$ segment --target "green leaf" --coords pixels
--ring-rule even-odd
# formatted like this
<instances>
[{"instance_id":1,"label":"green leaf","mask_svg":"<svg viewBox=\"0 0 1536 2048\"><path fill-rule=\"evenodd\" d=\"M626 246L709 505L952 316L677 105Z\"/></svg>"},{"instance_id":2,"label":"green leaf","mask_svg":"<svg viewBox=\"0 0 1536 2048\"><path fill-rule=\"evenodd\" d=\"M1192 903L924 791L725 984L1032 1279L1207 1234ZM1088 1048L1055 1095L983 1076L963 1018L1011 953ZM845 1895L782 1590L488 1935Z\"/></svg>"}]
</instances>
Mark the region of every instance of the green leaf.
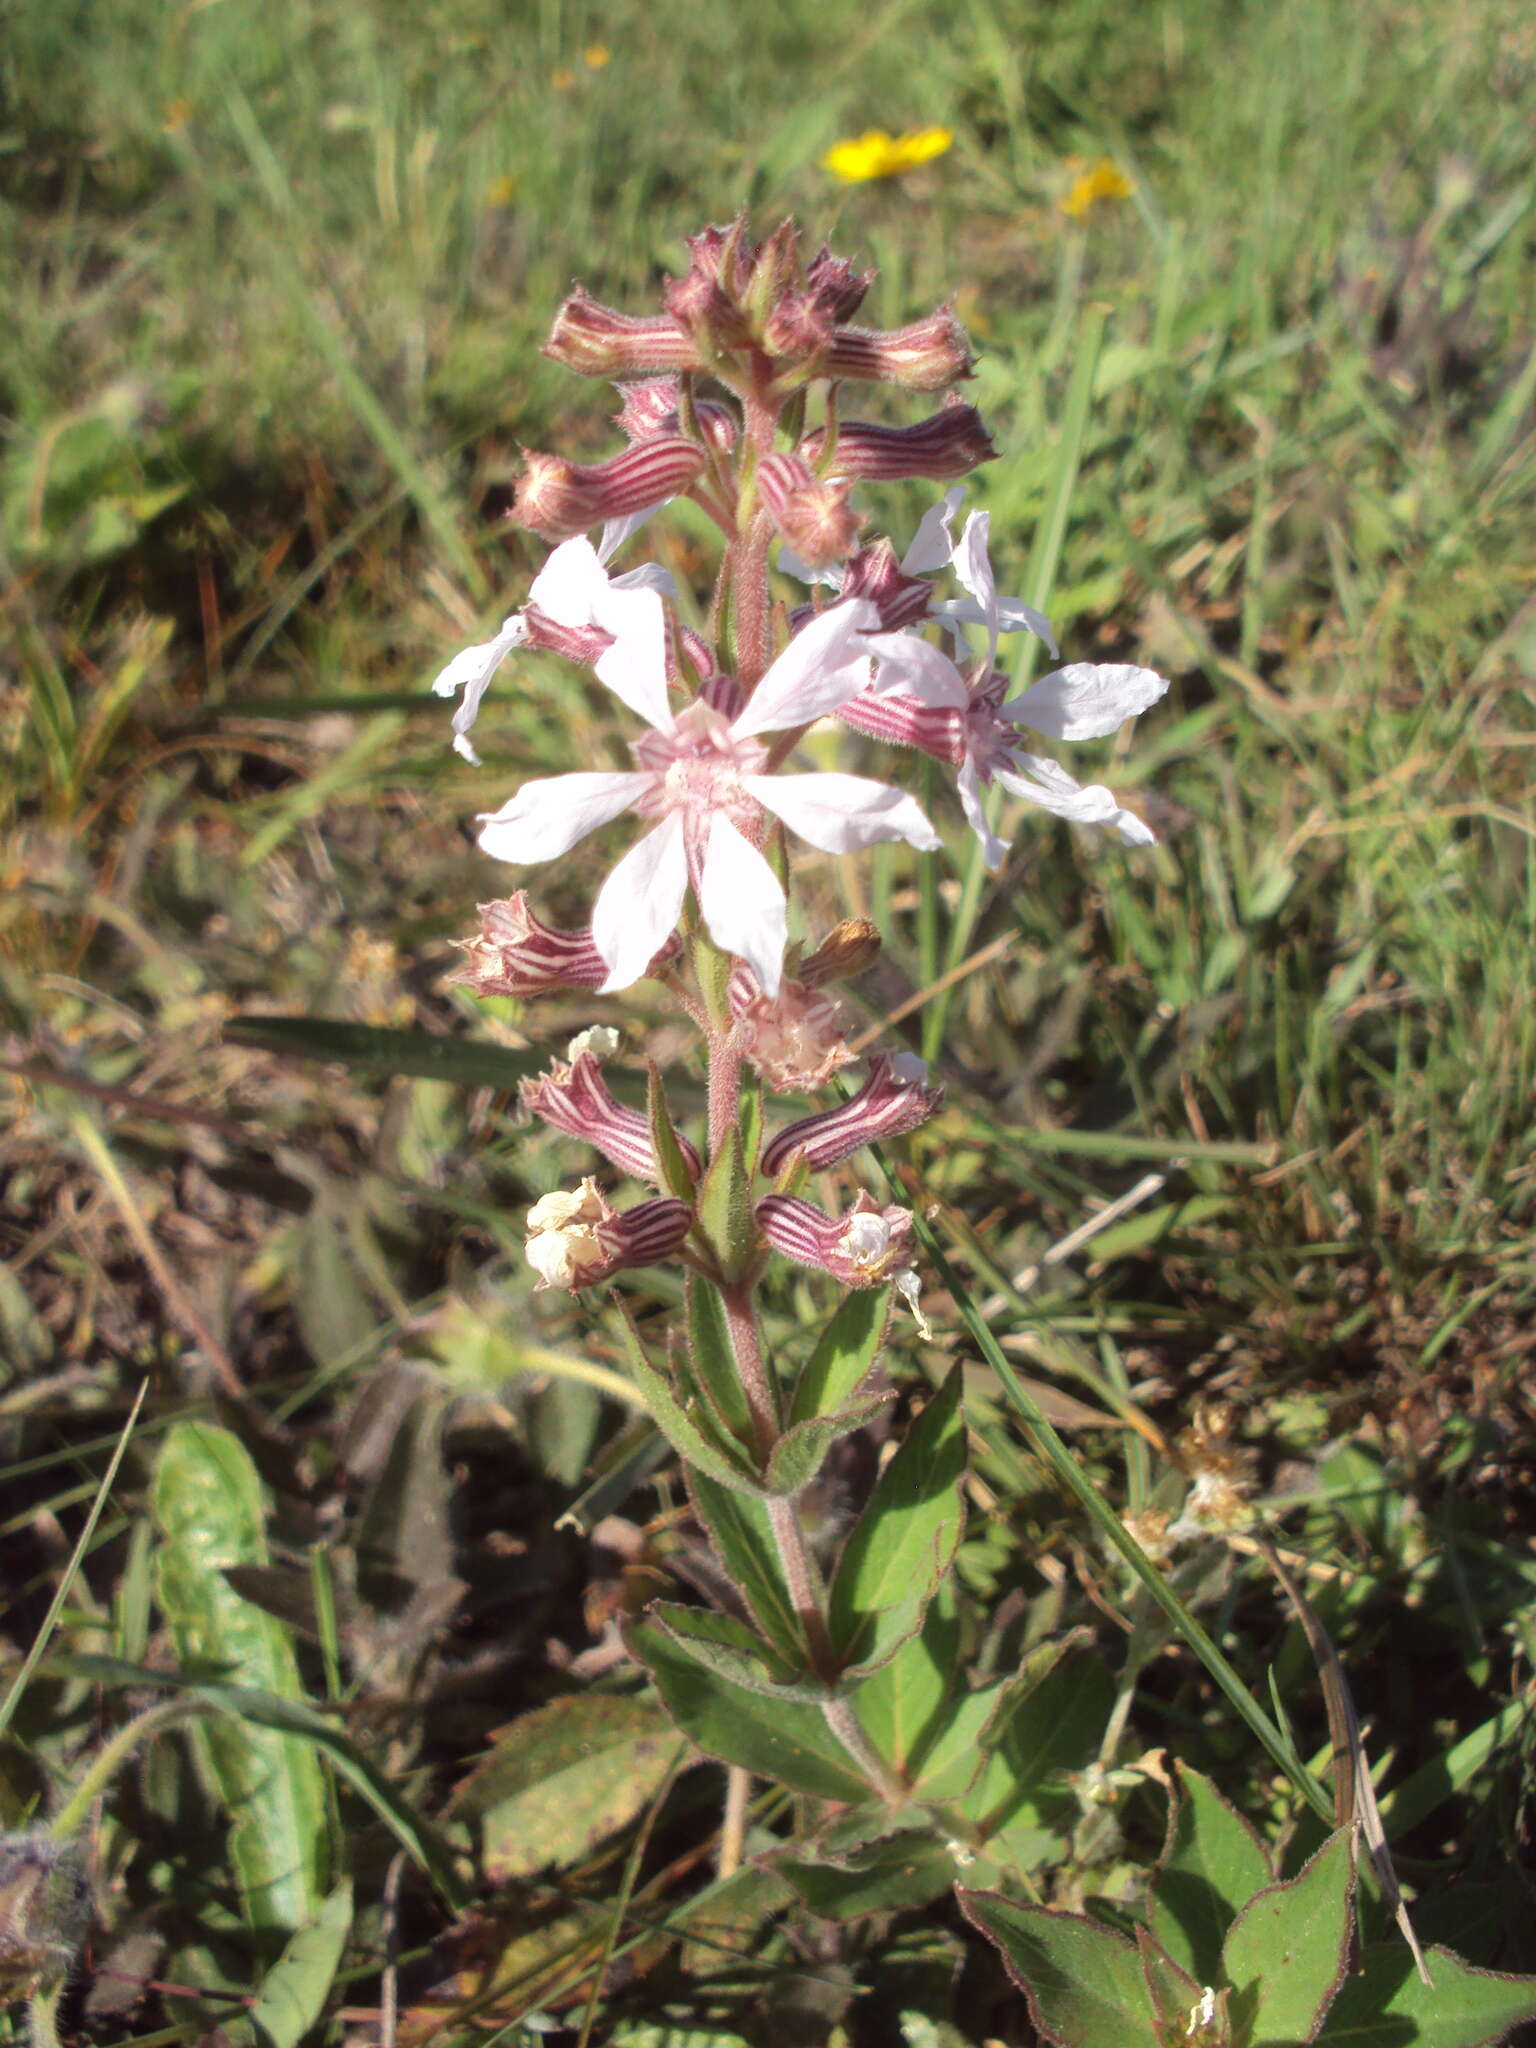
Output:
<instances>
[{"instance_id":1,"label":"green leaf","mask_svg":"<svg viewBox=\"0 0 1536 2048\"><path fill-rule=\"evenodd\" d=\"M241 1686L159 1670L122 1659L95 1655L49 1657L43 1667L62 1677L82 1679L92 1685L135 1689L162 1687L205 1700L213 1709L257 1727L289 1735L326 1754L335 1772L364 1800L455 1912L465 1909L471 1896L457 1874L448 1847L404 1795L334 1722L307 1704Z\"/></svg>"},{"instance_id":2,"label":"green leaf","mask_svg":"<svg viewBox=\"0 0 1536 2048\"><path fill-rule=\"evenodd\" d=\"M1176 1788L1171 1788L1168 1831L1148 1906L1148 1927L1160 1946L1201 1984L1218 1982L1227 1932L1243 1904L1274 1881L1268 1854L1256 1833L1202 1774L1180 1763Z\"/></svg>"},{"instance_id":3,"label":"green leaf","mask_svg":"<svg viewBox=\"0 0 1536 2048\"><path fill-rule=\"evenodd\" d=\"M1123 1936L1087 1918L1015 1903L999 1894L958 1889L956 1895L966 1916L1000 1948L1010 1975L1025 1994L1033 2023L1045 2039L1061 2048L1129 2048L1157 2041L1156 2016L1135 1946Z\"/></svg>"},{"instance_id":4,"label":"green leaf","mask_svg":"<svg viewBox=\"0 0 1536 2048\"><path fill-rule=\"evenodd\" d=\"M312 1922L296 1931L278 1959L266 1975L247 2016L259 2040L273 2048L298 2048L298 2044L320 2019L343 1954L353 1918L352 1887L346 1881L333 1890Z\"/></svg>"},{"instance_id":5,"label":"green leaf","mask_svg":"<svg viewBox=\"0 0 1536 2048\"><path fill-rule=\"evenodd\" d=\"M664 1192L691 1204L695 1198L697 1182L688 1160L681 1147L665 1096L659 1068L652 1062L648 1064L647 1104L649 1124L658 1167L659 1179Z\"/></svg>"},{"instance_id":6,"label":"green leaf","mask_svg":"<svg viewBox=\"0 0 1536 2048\"><path fill-rule=\"evenodd\" d=\"M182 1421L168 1431L156 1463L152 1489L153 1514L162 1538L156 1561L157 1592L180 1662L297 1702L304 1698L292 1645L284 1625L240 1596L222 1575L222 1566L267 1564L262 1487L254 1465L237 1436L208 1423ZM223 1719L190 1729L190 1739L230 1817L229 1850L247 1916L253 1926L299 1928L318 1916L324 1899L327 1850L326 1788L318 1759L308 1745L237 1719Z\"/></svg>"},{"instance_id":7,"label":"green leaf","mask_svg":"<svg viewBox=\"0 0 1536 2048\"><path fill-rule=\"evenodd\" d=\"M1347 1976L1318 2039L1327 2048L1493 2048L1517 2025L1536 2018L1536 1978L1512 1976L1474 1968L1448 1950L1431 1947L1426 1958L1433 1980L1432 1990L1421 1982L1405 1944L1396 1942L1366 1950L1357 1970Z\"/></svg>"},{"instance_id":8,"label":"green leaf","mask_svg":"<svg viewBox=\"0 0 1536 2048\"><path fill-rule=\"evenodd\" d=\"M951 1703L948 1697L960 1664L960 1631L950 1587L946 1585L930 1607L920 1631L885 1664L859 1684L853 1702L858 1721L879 1755L906 1780L916 1780L920 1761L923 1796L949 1797L969 1783L983 1761L975 1745L993 1689L961 1695ZM963 1738L966 1774L957 1788L954 1773L939 1773L939 1792L929 1793L927 1757L935 1746L946 1746L950 1730L973 1708L968 1738Z\"/></svg>"},{"instance_id":9,"label":"green leaf","mask_svg":"<svg viewBox=\"0 0 1536 2048\"><path fill-rule=\"evenodd\" d=\"M651 1364L627 1315L621 1314L621 1326L626 1336L626 1360L630 1375L644 1398L652 1420L686 1464L699 1469L725 1487L760 1497L761 1483L737 1445L719 1446L695 1418L700 1408L695 1400L692 1413L679 1401L668 1378Z\"/></svg>"},{"instance_id":10,"label":"green leaf","mask_svg":"<svg viewBox=\"0 0 1536 2048\"><path fill-rule=\"evenodd\" d=\"M1258 2048L1290 2048L1313 2040L1344 1977L1352 1928L1355 1879L1355 1830L1350 1826L1336 1831L1294 1879L1262 1890L1244 1906L1228 1935L1222 1957L1222 1979L1231 1987L1233 2024Z\"/></svg>"},{"instance_id":11,"label":"green leaf","mask_svg":"<svg viewBox=\"0 0 1536 2048\"><path fill-rule=\"evenodd\" d=\"M628 1625L624 1635L632 1653L649 1669L670 1715L681 1730L707 1754L818 1797L848 1802L867 1800L869 1788L815 1706L789 1700L771 1701L731 1684L710 1672L655 1625L641 1619Z\"/></svg>"},{"instance_id":12,"label":"green leaf","mask_svg":"<svg viewBox=\"0 0 1536 2048\"><path fill-rule=\"evenodd\" d=\"M429 1078L467 1086L514 1090L521 1079L541 1071L546 1056L535 1052L521 1053L483 1042L438 1036L420 1031L360 1025L339 1020L293 1016L243 1015L225 1024L225 1036L233 1043L253 1046L292 1057L339 1063L358 1071Z\"/></svg>"},{"instance_id":13,"label":"green leaf","mask_svg":"<svg viewBox=\"0 0 1536 2048\"><path fill-rule=\"evenodd\" d=\"M958 1547L964 1520L961 1486L966 1454L965 1426L960 1412L961 1370L957 1365L909 1430L906 1440L884 1470L842 1554L829 1596L829 1623L836 1652L849 1667L875 1668L919 1629L923 1614Z\"/></svg>"},{"instance_id":14,"label":"green leaf","mask_svg":"<svg viewBox=\"0 0 1536 2048\"><path fill-rule=\"evenodd\" d=\"M558 1698L500 1729L488 1758L454 1792L449 1811L479 1821L485 1876L499 1884L578 1862L644 1810L682 1759L687 1747L652 1699L594 1694Z\"/></svg>"},{"instance_id":15,"label":"green leaf","mask_svg":"<svg viewBox=\"0 0 1536 2048\"><path fill-rule=\"evenodd\" d=\"M702 1399L718 1420L720 1432L744 1446L755 1443L754 1427L718 1289L695 1274L689 1274L686 1285L687 1339L687 1366Z\"/></svg>"},{"instance_id":16,"label":"green leaf","mask_svg":"<svg viewBox=\"0 0 1536 2048\"><path fill-rule=\"evenodd\" d=\"M1092 1654L1061 1656L1066 1645L1041 1645L1018 1677L994 1689L990 1710L974 1741L983 1766L959 1801L960 1809L984 1839L987 1857L1005 1869L1024 1875L1059 1853L1061 1839L1078 1816L1078 1802L1065 1774L1083 1769L1096 1758L1115 1692L1103 1664ZM948 1737L936 1747L929 1769L936 1775L949 1758L952 1768L963 1769L963 1758L955 1759L955 1741ZM971 1723L962 1715L956 1733L962 1740ZM931 1783L925 1782L925 1795L935 1797Z\"/></svg>"},{"instance_id":17,"label":"green leaf","mask_svg":"<svg viewBox=\"0 0 1536 2048\"><path fill-rule=\"evenodd\" d=\"M839 1410L875 1365L890 1312L890 1289L870 1288L850 1292L827 1323L797 1381L788 1414L791 1426Z\"/></svg>"},{"instance_id":18,"label":"green leaf","mask_svg":"<svg viewBox=\"0 0 1536 2048\"><path fill-rule=\"evenodd\" d=\"M787 1856L773 1859L771 1866L792 1887L805 1906L822 1918L842 1923L876 1911L898 1911L928 1904L950 1888L958 1874L954 1856L923 1815L903 1826L894 1826L883 1808L881 1830L861 1846L827 1858Z\"/></svg>"},{"instance_id":19,"label":"green leaf","mask_svg":"<svg viewBox=\"0 0 1536 2048\"><path fill-rule=\"evenodd\" d=\"M647 1610L648 1619L667 1634L676 1646L728 1683L771 1700L807 1701L819 1706L831 1695L825 1681L798 1674L798 1667L781 1665L769 1644L732 1616L658 1601Z\"/></svg>"},{"instance_id":20,"label":"green leaf","mask_svg":"<svg viewBox=\"0 0 1536 2048\"><path fill-rule=\"evenodd\" d=\"M1142 1927L1136 1930L1137 1948L1143 1973L1159 2023L1159 2040L1171 2043L1187 2042L1194 2036L1193 2017L1199 2010L1204 1988L1169 1958Z\"/></svg>"},{"instance_id":21,"label":"green leaf","mask_svg":"<svg viewBox=\"0 0 1536 2048\"><path fill-rule=\"evenodd\" d=\"M763 1479L767 1493L792 1498L813 1482L833 1443L867 1425L893 1396L883 1393L866 1400L853 1402L839 1412L794 1424L776 1441Z\"/></svg>"},{"instance_id":22,"label":"green leaf","mask_svg":"<svg viewBox=\"0 0 1536 2048\"><path fill-rule=\"evenodd\" d=\"M752 1210L751 1181L745 1166L740 1130L734 1126L727 1132L706 1168L697 1203L698 1224L726 1281L737 1280L755 1254L757 1239Z\"/></svg>"},{"instance_id":23,"label":"green leaf","mask_svg":"<svg viewBox=\"0 0 1536 2048\"><path fill-rule=\"evenodd\" d=\"M806 1668L809 1660L802 1629L780 1563L778 1548L765 1503L758 1497L721 1486L695 1466L685 1475L697 1512L713 1540L723 1566L769 1640L790 1669Z\"/></svg>"}]
</instances>

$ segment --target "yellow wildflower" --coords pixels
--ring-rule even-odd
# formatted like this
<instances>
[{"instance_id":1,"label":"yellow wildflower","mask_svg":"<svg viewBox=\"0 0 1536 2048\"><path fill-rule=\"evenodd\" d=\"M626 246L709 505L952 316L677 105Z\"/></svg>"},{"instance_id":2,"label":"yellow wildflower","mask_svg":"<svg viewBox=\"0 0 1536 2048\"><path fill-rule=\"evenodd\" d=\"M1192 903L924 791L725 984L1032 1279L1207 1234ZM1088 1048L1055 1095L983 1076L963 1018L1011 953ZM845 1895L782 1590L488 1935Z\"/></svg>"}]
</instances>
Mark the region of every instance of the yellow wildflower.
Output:
<instances>
[{"instance_id":1,"label":"yellow wildflower","mask_svg":"<svg viewBox=\"0 0 1536 2048\"><path fill-rule=\"evenodd\" d=\"M1129 197L1134 189L1131 182L1111 158L1102 157L1090 165L1085 165L1081 159L1068 160L1079 167L1068 192L1058 200L1059 209L1071 218L1082 219L1087 218L1099 203Z\"/></svg>"},{"instance_id":2,"label":"yellow wildflower","mask_svg":"<svg viewBox=\"0 0 1536 2048\"><path fill-rule=\"evenodd\" d=\"M588 69L598 70L606 66L610 61L611 53L608 47L601 43L594 43L586 47L583 53L583 60Z\"/></svg>"},{"instance_id":3,"label":"yellow wildflower","mask_svg":"<svg viewBox=\"0 0 1536 2048\"><path fill-rule=\"evenodd\" d=\"M194 111L191 102L183 97L175 97L164 108L162 123L162 132L170 136L181 132L189 125Z\"/></svg>"},{"instance_id":4,"label":"yellow wildflower","mask_svg":"<svg viewBox=\"0 0 1536 2048\"><path fill-rule=\"evenodd\" d=\"M839 142L822 159L823 167L845 182L860 182L898 175L945 153L953 142L953 132L947 129L935 127L893 136L883 130L871 129L855 139Z\"/></svg>"},{"instance_id":5,"label":"yellow wildflower","mask_svg":"<svg viewBox=\"0 0 1536 2048\"><path fill-rule=\"evenodd\" d=\"M575 76L573 71L566 67L561 66L552 71L550 83L556 91L563 92L569 91L575 85Z\"/></svg>"},{"instance_id":6,"label":"yellow wildflower","mask_svg":"<svg viewBox=\"0 0 1536 2048\"><path fill-rule=\"evenodd\" d=\"M489 181L485 190L485 205L498 208L507 206L516 195L517 181L515 177L509 174L503 174Z\"/></svg>"}]
</instances>

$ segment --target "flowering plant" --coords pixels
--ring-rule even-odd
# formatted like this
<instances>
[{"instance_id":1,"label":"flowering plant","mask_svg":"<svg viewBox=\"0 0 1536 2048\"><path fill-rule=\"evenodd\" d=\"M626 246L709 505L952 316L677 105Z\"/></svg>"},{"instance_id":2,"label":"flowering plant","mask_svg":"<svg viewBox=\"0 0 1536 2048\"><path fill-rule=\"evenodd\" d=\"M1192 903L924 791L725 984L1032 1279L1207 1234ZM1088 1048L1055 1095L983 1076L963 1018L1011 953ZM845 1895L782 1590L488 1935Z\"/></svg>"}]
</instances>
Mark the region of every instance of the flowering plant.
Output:
<instances>
[{"instance_id":1,"label":"flowering plant","mask_svg":"<svg viewBox=\"0 0 1536 2048\"><path fill-rule=\"evenodd\" d=\"M913 1884L935 1890L999 1850L1017 1693L957 1683L947 1577L962 1535L965 1444L958 1369L923 1402L835 1552L814 1509L818 1481L840 1446L882 1420L893 1395L877 1364L893 1292L928 1335L915 1215L869 1190L819 1182L874 1143L909 1133L940 1110L942 1092L910 1052L880 1049L840 1099L775 1120L762 1098L824 1093L856 1056L838 986L873 963L881 936L867 920L846 920L814 942L796 935L794 842L842 856L893 840L930 855L943 845L933 820L898 780L793 764L810 728L836 725L952 769L962 812L994 869L1007 853L990 790L1141 845L1153 834L1105 788L1081 784L1039 745L1109 735L1163 694L1163 678L1139 666L1069 663L1015 694L998 658L1006 635L1028 633L1057 653L1046 618L995 586L987 512L961 513L959 480L996 454L978 413L952 390L972 369L967 340L947 308L895 332L854 324L871 279L824 248L807 260L790 223L757 245L744 219L698 234L658 313L632 317L577 291L558 309L546 354L619 387L624 450L595 465L529 455L513 516L553 545L523 604L492 638L449 661L435 687L456 698L454 745L469 758L492 680L510 657L549 652L585 666L639 723L625 769L583 769L525 782L480 818L480 847L519 869L560 859L589 834L632 814L639 831L597 890L588 927L561 931L540 920L524 890L484 907L457 980L478 992L531 998L558 988L619 992L648 976L697 1029L708 1085L703 1130L686 1133L654 1066L644 1112L615 1096L603 1072L617 1035L589 1030L521 1093L528 1114L589 1145L648 1192L620 1207L595 1177L544 1194L528 1216L528 1256L542 1288L590 1289L623 1269L670 1261L686 1268L684 1328L658 1345L624 1318L629 1373L682 1463L694 1510L715 1551L714 1605L658 1601L625 1634L679 1728L712 1756L845 1809L809 1858L802 1841L784 1871L814 1904L820 1859L909 1859L914 1828L932 1839ZM664 567L610 568L643 523L672 498L688 498L720 532L721 560L703 631L691 626ZM803 1358L772 1357L762 1335L758 1292L776 1257L828 1275L841 1301ZM866 532L858 484L907 477L948 486L904 550ZM903 427L844 417L843 392L869 384L944 397L928 417ZM975 1770L983 1754L1000 1759L1001 1780Z\"/></svg>"}]
</instances>

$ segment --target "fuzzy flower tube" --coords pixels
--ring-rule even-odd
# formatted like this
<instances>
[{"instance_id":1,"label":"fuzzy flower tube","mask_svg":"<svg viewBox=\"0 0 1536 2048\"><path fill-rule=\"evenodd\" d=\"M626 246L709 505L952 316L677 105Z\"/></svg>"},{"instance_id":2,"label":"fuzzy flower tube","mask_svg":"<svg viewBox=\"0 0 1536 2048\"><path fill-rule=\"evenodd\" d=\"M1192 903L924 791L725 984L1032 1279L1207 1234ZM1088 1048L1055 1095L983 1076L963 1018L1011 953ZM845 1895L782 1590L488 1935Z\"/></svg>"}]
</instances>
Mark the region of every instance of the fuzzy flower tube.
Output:
<instances>
[{"instance_id":1,"label":"fuzzy flower tube","mask_svg":"<svg viewBox=\"0 0 1536 2048\"><path fill-rule=\"evenodd\" d=\"M479 845L515 872L514 892L484 907L457 981L481 993L533 998L562 988L616 993L650 977L696 1027L708 1094L702 1131L682 1132L654 1067L645 1113L616 1098L602 1072L614 1034L591 1030L522 1090L526 1112L590 1147L644 1192L623 1203L593 1176L543 1194L528 1217L527 1253L540 1287L581 1292L639 1265L679 1262L687 1272L685 1328L657 1359L625 1318L631 1374L678 1456L731 1597L718 1610L659 1602L627 1635L678 1724L712 1755L854 1810L887 1815L935 1795L864 1689L913 1655L962 1533L964 1441L956 1374L925 1403L835 1557L814 1542L802 1507L835 1443L864 1427L890 1398L874 1374L893 1292L927 1335L911 1212L824 1177L935 1116L943 1096L912 1054L877 1050L859 1073L838 987L873 961L881 936L866 920L847 920L810 947L792 939L796 844L846 856L892 840L931 856L944 842L902 775L918 752L953 770L960 809L994 870L1007 853L985 802L989 787L1137 846L1153 835L1107 788L1082 784L1041 745L1107 736L1158 700L1167 684L1144 667L1070 663L1015 693L998 656L1008 635L1027 633L1058 653L1046 618L996 587L986 511L962 512L960 479L996 455L980 416L953 391L972 369L967 340L948 309L890 332L856 324L870 278L824 248L807 259L792 223L757 244L744 217L691 238L689 264L647 314L621 313L576 290L558 310L545 352L575 372L615 383L624 448L592 465L529 454L513 517L553 545L522 604L492 637L449 660L434 687L454 698L453 743L468 760L503 666L555 657L584 666L628 714L630 765L538 777L494 797L480 818ZM720 534L720 569L693 630L663 566L610 567L670 499L691 500ZM548 925L529 901L530 874L621 819L632 832L578 931ZM826 1275L840 1304L805 1356L775 1360L762 1339L758 1287L776 1259ZM867 532L860 488L896 478L949 486L903 549ZM893 751L874 775L795 765L800 739L823 720ZM849 394L869 384L941 399L926 418L898 426L848 417ZM979 1829L957 1805L942 1824L962 1846ZM763 1094L798 1097L789 1116L764 1114Z\"/></svg>"}]
</instances>

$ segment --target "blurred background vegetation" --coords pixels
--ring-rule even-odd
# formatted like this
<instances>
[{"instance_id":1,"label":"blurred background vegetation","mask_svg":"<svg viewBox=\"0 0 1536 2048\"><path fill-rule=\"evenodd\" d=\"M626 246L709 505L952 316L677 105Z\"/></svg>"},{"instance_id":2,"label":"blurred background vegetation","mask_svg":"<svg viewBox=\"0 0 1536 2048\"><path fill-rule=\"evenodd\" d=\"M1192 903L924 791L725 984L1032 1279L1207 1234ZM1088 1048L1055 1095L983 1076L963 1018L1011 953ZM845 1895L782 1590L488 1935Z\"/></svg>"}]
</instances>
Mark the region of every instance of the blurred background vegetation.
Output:
<instances>
[{"instance_id":1,"label":"blurred background vegetation","mask_svg":"<svg viewBox=\"0 0 1536 2048\"><path fill-rule=\"evenodd\" d=\"M1068 657L1147 660L1173 677L1172 695L1102 770L1158 827L1161 850L1142 857L1031 818L1003 875L977 889L958 832L942 872L816 870L819 908L880 912L888 951L864 992L874 1022L984 951L900 1027L944 1072L950 1108L911 1145L910 1184L1116 1499L1153 1514L1212 1429L1280 1517L1372 1721L1388 1816L1429 1928L1481 1963L1536 1969L1525 1883L1536 1473L1532 744L1536 744L1536 323L1532 317L1536 22L1521 4L1327 0L734 6L285 0L10 0L0 61L0 1428L8 1653L32 1646L135 1390L151 1391L116 1492L0 1752L0 1802L11 1825L53 1808L123 1704L81 1655L166 1664L148 1475L167 1426L217 1409L262 1467L273 1561L247 1586L316 1635L293 1686L347 1705L348 1738L431 1814L502 1723L569 1686L636 1572L686 1571L688 1538L666 1493L597 1496L639 1546L624 1562L555 1526L629 1423L587 1311L528 1292L521 1209L574 1168L567 1148L515 1124L504 1084L594 1017L594 1005L472 1006L440 981L475 905L522 880L473 851L468 822L526 775L618 755L601 691L552 660L505 670L475 771L449 753L435 669L519 601L543 550L503 523L520 446L610 452L612 393L556 371L537 347L570 282L645 312L688 231L748 204L761 227L788 213L881 273L866 312L892 325L951 299L979 347L975 396L1004 455L977 478L1002 586L1047 604ZM135 1972L238 1993L258 1980L201 1787L170 1748L96 1831L105 1943L148 1943L79 2024L148 2041L196 2036L208 2012L137 1988ZM1102 1627L1124 1589L1033 1465L989 1448L962 1576L988 1613L1018 1602ZM1206 1570L1208 1617L1261 1697L1271 1682L1307 1748L1326 1738L1302 1637L1240 1549ZM1191 1671L1143 1675L1129 1726L1219 1776L1255 1820L1284 1798ZM511 2029L572 1951L568 1886L553 1948L518 1955L495 1913L436 1970ZM952 129L949 152L899 178L842 185L821 166L831 145L872 126ZM443 1928L427 1893L394 1905L378 1818L357 1830L363 1958L392 1914L420 1950ZM1153 1829L1133 1806L1062 1860L1057 1896L1115 1892ZM1162 1184L1090 1245L1020 1284L1048 1247L1150 1171ZM541 872L541 910L578 921L596 870ZM899 1371L931 1378L961 1341L937 1301L935 1346L902 1345ZM1068 213L1073 177L1105 157L1131 189ZM700 537L683 522L657 540L681 578L700 582ZM581 1868L586 1899L616 1895L625 1838ZM1067 1393L1099 1415L1132 1402L1159 1441L1074 1416ZM923 502L896 490L870 504L902 536ZM875 2022L891 1980L851 1948ZM708 1835L702 1789L672 1831ZM933 1956L895 1946L914 1986Z\"/></svg>"}]
</instances>

